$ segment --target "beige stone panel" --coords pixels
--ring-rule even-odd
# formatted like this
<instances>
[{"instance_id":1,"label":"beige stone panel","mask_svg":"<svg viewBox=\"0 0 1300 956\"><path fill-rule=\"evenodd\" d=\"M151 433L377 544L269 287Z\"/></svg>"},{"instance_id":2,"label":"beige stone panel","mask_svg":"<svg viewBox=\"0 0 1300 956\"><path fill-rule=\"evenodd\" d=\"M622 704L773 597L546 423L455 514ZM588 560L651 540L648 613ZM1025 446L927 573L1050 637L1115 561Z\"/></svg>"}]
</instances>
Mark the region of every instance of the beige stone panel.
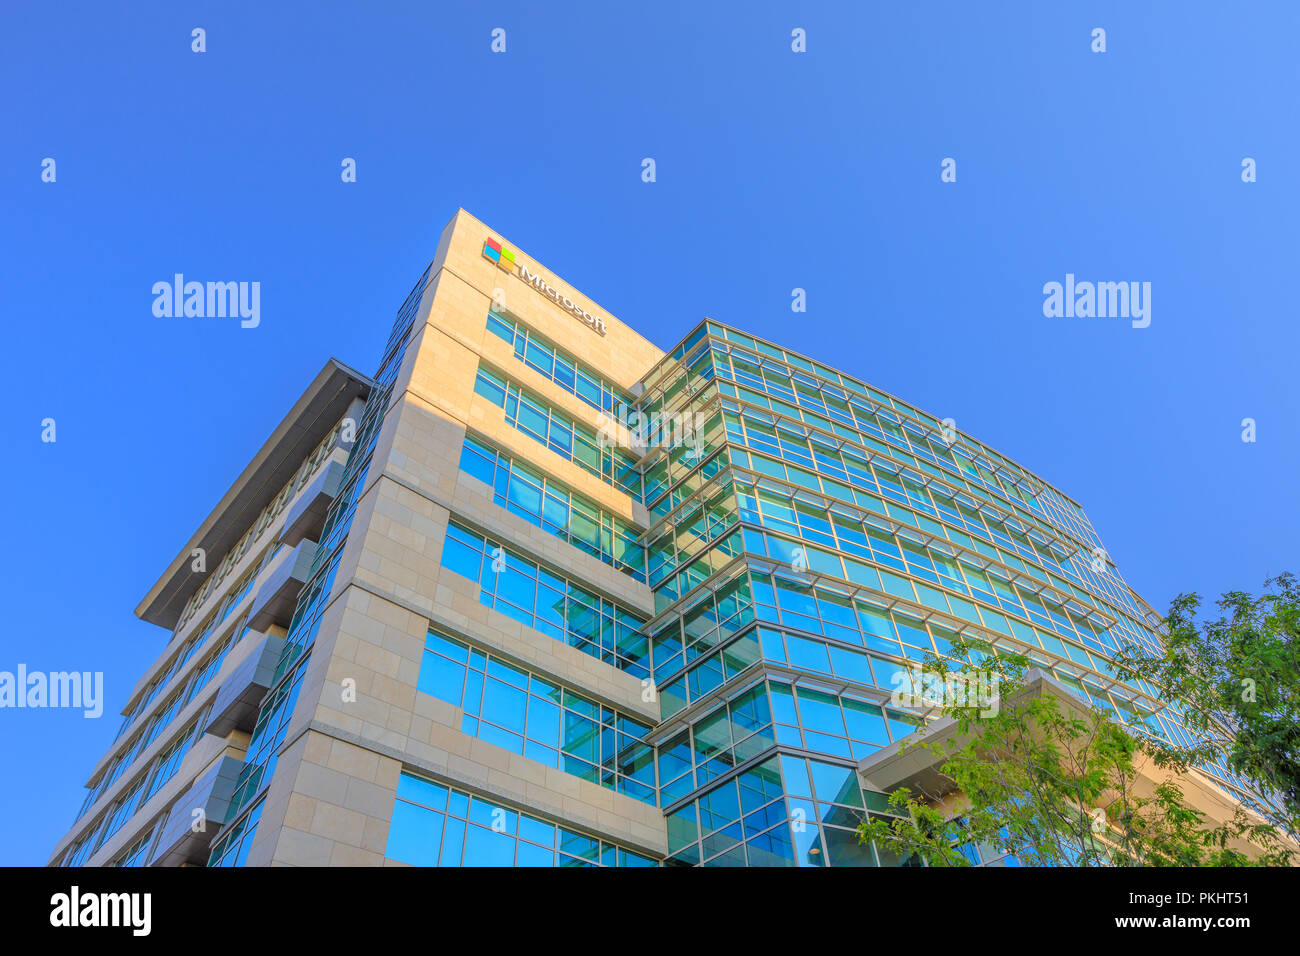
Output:
<instances>
[{"instance_id":1,"label":"beige stone panel","mask_svg":"<svg viewBox=\"0 0 1300 956\"><path fill-rule=\"evenodd\" d=\"M361 847L367 817L366 814L330 803L318 801L309 829L311 833L329 838L334 842L356 847Z\"/></svg>"},{"instance_id":2,"label":"beige stone panel","mask_svg":"<svg viewBox=\"0 0 1300 956\"><path fill-rule=\"evenodd\" d=\"M318 803L315 799L299 793L291 793L289 797L283 825L307 832L315 815Z\"/></svg>"},{"instance_id":3,"label":"beige stone panel","mask_svg":"<svg viewBox=\"0 0 1300 956\"><path fill-rule=\"evenodd\" d=\"M352 778L349 783L344 806L372 817L383 819L390 819L395 793L395 788L391 790L359 778Z\"/></svg>"},{"instance_id":4,"label":"beige stone panel","mask_svg":"<svg viewBox=\"0 0 1300 956\"><path fill-rule=\"evenodd\" d=\"M418 317L417 328L422 325L428 330L434 330L474 350L478 348L486 328L486 317L492 305L492 289L485 290L467 282L453 271L444 267L438 274L438 281L427 310Z\"/></svg>"},{"instance_id":5,"label":"beige stone panel","mask_svg":"<svg viewBox=\"0 0 1300 956\"><path fill-rule=\"evenodd\" d=\"M336 654L324 659L324 676L314 709L303 716L305 720L317 719L354 734L369 733L399 749L403 747L410 728L423 645L428 629L428 616L368 593L363 585L353 585L346 590L336 640L345 642L352 652L346 657ZM355 700L344 693L345 687L355 690ZM367 615L358 613L357 605L365 606ZM325 652L318 638L317 655ZM318 665L314 654L312 666Z\"/></svg>"},{"instance_id":6,"label":"beige stone panel","mask_svg":"<svg viewBox=\"0 0 1300 956\"><path fill-rule=\"evenodd\" d=\"M609 425L605 416L514 357L512 348L495 335L485 333L488 301L479 293L471 294L473 315L460 317L453 323L445 319L455 310L454 303L446 302L461 281L443 274L429 318L429 325L415 336L403 372L398 378L410 392L436 411L459 423L468 420L468 407L477 371L481 364L509 378L546 400L570 418L596 432Z\"/></svg>"},{"instance_id":7,"label":"beige stone panel","mask_svg":"<svg viewBox=\"0 0 1300 956\"><path fill-rule=\"evenodd\" d=\"M302 755L293 772L285 811L280 818L280 834L270 855L273 862L290 865L380 865L395 792L400 762L338 737L309 730L289 747ZM271 796L263 820L271 810Z\"/></svg>"},{"instance_id":8,"label":"beige stone panel","mask_svg":"<svg viewBox=\"0 0 1300 956\"><path fill-rule=\"evenodd\" d=\"M508 237L496 232L462 209L458 211L450 225L442 266L491 298L494 289L504 291L506 308L552 341L579 357L590 356L590 364L598 368L611 370L611 377L627 388L664 354L661 350L549 269L523 251ZM489 238L496 239L515 252L517 259L580 307L602 319L607 327L603 337L513 274L504 272L482 256L483 242Z\"/></svg>"},{"instance_id":9,"label":"beige stone panel","mask_svg":"<svg viewBox=\"0 0 1300 956\"><path fill-rule=\"evenodd\" d=\"M351 778L347 774L310 761L304 760L300 765L294 787L295 791L311 797L319 802L343 805Z\"/></svg>"},{"instance_id":10,"label":"beige stone panel","mask_svg":"<svg viewBox=\"0 0 1300 956\"><path fill-rule=\"evenodd\" d=\"M640 702L640 681L477 603L475 586L441 570L441 542L449 509L550 568L565 568L602 583L607 595L634 610L649 610L649 591L492 504L485 485L459 476L459 456L466 422L518 457L538 462L571 489L627 521L639 517L628 497L505 425L500 412L472 392L482 357L577 421L596 425L592 410L516 361L507 346L485 330L489 298L501 282L519 320L625 387L635 381L662 353L525 256L557 288L605 320L609 334L602 339L515 277L498 271L479 256L486 227L460 212L440 240L436 275L419 307L422 315L403 363L338 573L333 599L324 612L299 707L289 731L301 735L281 759L280 771L293 779L285 794L269 793L262 826L284 834L269 853L255 845L267 862L289 865L379 862L402 760L420 759L426 771L440 770L467 787L541 809L544 814L651 852L662 852L663 820L658 810L459 733L459 709L414 692L429 619L465 628L465 636L520 664L646 721L657 717L657 709ZM327 735L301 729L312 719L355 740L321 750ZM342 701L343 681L356 681L357 701Z\"/></svg>"},{"instance_id":11,"label":"beige stone panel","mask_svg":"<svg viewBox=\"0 0 1300 956\"><path fill-rule=\"evenodd\" d=\"M381 866L385 863L382 852L375 852L367 850L362 847L336 843L332 850L329 865L337 867L358 867Z\"/></svg>"},{"instance_id":12,"label":"beige stone panel","mask_svg":"<svg viewBox=\"0 0 1300 956\"><path fill-rule=\"evenodd\" d=\"M367 816L362 836L361 849L383 856L386 847L390 825L390 818L381 819Z\"/></svg>"},{"instance_id":13,"label":"beige stone panel","mask_svg":"<svg viewBox=\"0 0 1300 956\"><path fill-rule=\"evenodd\" d=\"M394 420L391 455L386 459L375 459L383 464L381 471L432 500L446 501L452 497L460 474L459 465L466 429L462 422L449 418L444 410L431 406L412 392L390 413Z\"/></svg>"},{"instance_id":14,"label":"beige stone panel","mask_svg":"<svg viewBox=\"0 0 1300 956\"><path fill-rule=\"evenodd\" d=\"M507 345L486 331L486 314L496 289L503 291L511 313L532 330L625 388L638 380L662 352L462 209L444 230L376 450L316 642L249 858L250 864L303 865L379 862L401 761L404 746L441 759L484 786L512 790L522 803L530 787L549 794L557 813L588 814L591 829L613 824L590 815L591 808L607 813L615 794L597 787L586 795L574 779L480 742L445 748L438 728L453 715L430 708L415 689L428 621L437 614L445 626L462 626L475 639L509 659L643 719L653 719L639 699L639 681L478 604L467 585L440 571L441 542L449 509L551 568L569 569L632 610L648 608L648 591L492 504L485 488L458 475L459 451L467 422L519 457L538 462L567 486L625 520L644 520L644 507L509 427L472 390L477 369L484 360L589 428L600 424L592 409L514 359ZM514 275L503 272L481 257L482 242L489 234L501 240L552 286L604 320L608 334L600 336ZM206 742L194 749L169 787L186 788L209 755ZM368 743L337 749L330 736L305 729L317 718ZM278 532L286 509L245 559L249 564ZM132 835L125 827L97 857L114 854ZM343 701L343 684L355 681L357 701ZM633 827L653 834L663 830L661 820ZM184 630L170 641L164 659L188 636ZM233 652L212 688L239 659ZM180 791L167 788L154 799L171 800ZM152 674L145 674L134 691L142 692ZM230 570L233 585L244 565ZM201 608L189 628L203 621Z\"/></svg>"},{"instance_id":15,"label":"beige stone panel","mask_svg":"<svg viewBox=\"0 0 1300 956\"><path fill-rule=\"evenodd\" d=\"M355 580L398 597L402 603L424 608L429 607L438 575L447 519L447 510L428 498L391 479L382 478L370 494L367 504L369 522L356 532L360 541Z\"/></svg>"},{"instance_id":16,"label":"beige stone panel","mask_svg":"<svg viewBox=\"0 0 1300 956\"><path fill-rule=\"evenodd\" d=\"M334 843L328 839L311 833L285 827L279 831L274 856L269 865L322 867L331 865ZM253 865L251 853L247 864Z\"/></svg>"}]
</instances>

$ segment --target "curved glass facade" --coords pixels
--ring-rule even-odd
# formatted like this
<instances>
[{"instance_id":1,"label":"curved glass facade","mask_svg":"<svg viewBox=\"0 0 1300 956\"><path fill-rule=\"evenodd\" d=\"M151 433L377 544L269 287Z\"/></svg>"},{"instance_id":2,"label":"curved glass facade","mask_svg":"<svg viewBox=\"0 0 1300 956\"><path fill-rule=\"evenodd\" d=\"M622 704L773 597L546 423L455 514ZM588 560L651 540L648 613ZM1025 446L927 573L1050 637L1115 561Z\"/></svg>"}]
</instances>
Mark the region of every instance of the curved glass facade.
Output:
<instances>
[{"instance_id":1,"label":"curved glass facade","mask_svg":"<svg viewBox=\"0 0 1300 956\"><path fill-rule=\"evenodd\" d=\"M669 820L670 865L898 865L878 848L858 846L853 828L865 813L885 811L884 795L863 790L855 770L858 760L914 731L925 717L889 703L927 653L948 656L955 635L970 634L1027 655L1043 670L1126 725L1142 724L1173 740L1186 741L1177 705L1164 705L1147 685L1119 682L1108 663L1114 649L1132 640L1154 648L1157 617L1127 586L1079 506L1037 476L936 418L843 373L718 323L705 322L646 377L639 407L646 416L690 416L723 426L705 430L704 454L671 448L646 469L647 561L658 613L647 625L663 721L651 736L658 744L660 804ZM1221 762L1203 768L1241 799L1251 799L1241 782Z\"/></svg>"}]
</instances>

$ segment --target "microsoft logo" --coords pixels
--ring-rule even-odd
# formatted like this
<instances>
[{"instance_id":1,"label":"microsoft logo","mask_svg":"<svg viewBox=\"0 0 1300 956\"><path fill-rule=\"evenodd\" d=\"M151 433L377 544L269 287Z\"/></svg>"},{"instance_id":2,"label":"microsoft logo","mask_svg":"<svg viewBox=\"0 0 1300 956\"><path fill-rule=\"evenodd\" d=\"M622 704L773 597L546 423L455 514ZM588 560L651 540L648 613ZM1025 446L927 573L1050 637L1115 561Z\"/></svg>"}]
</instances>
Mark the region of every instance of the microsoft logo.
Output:
<instances>
[{"instance_id":1,"label":"microsoft logo","mask_svg":"<svg viewBox=\"0 0 1300 956\"><path fill-rule=\"evenodd\" d=\"M493 262L504 271L513 272L515 264L515 255L513 251L503 246L492 238L488 238L485 242L482 253L483 257Z\"/></svg>"},{"instance_id":2,"label":"microsoft logo","mask_svg":"<svg viewBox=\"0 0 1300 956\"><path fill-rule=\"evenodd\" d=\"M503 271L516 274L527 284L563 309L582 321L590 328L602 336L606 334L606 328L603 320L583 309L569 297L551 285L539 274L531 272L525 265L516 262L515 253L490 237L485 240L482 252L484 258L494 263Z\"/></svg>"}]
</instances>

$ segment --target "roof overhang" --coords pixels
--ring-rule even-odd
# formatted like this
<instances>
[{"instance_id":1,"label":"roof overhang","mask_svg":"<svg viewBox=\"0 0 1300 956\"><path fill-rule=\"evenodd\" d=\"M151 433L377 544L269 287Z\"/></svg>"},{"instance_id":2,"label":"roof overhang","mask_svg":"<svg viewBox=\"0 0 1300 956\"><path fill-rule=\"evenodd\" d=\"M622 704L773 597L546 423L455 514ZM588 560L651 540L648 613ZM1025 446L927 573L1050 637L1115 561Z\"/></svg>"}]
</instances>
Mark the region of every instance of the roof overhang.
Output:
<instances>
[{"instance_id":1,"label":"roof overhang","mask_svg":"<svg viewBox=\"0 0 1300 956\"><path fill-rule=\"evenodd\" d=\"M960 735L959 724L953 717L943 717L929 723L918 731L865 757L858 765L859 773L868 786L889 793L902 786L933 797L942 797L953 791L953 782L939 772L949 747L959 747L966 741ZM1025 686L1006 702L1012 706L1046 693L1059 699L1067 712L1079 717L1088 712L1088 704L1046 672L1035 668L1026 675ZM932 746L916 746L921 740Z\"/></svg>"},{"instance_id":2,"label":"roof overhang","mask_svg":"<svg viewBox=\"0 0 1300 956\"><path fill-rule=\"evenodd\" d=\"M241 537L300 466L305 458L338 422L355 399L367 397L373 381L334 359L330 359L278 426L137 607L135 614L145 621L170 629L174 628L190 596L207 578L190 572L193 550L201 547L210 560L220 560Z\"/></svg>"}]
</instances>

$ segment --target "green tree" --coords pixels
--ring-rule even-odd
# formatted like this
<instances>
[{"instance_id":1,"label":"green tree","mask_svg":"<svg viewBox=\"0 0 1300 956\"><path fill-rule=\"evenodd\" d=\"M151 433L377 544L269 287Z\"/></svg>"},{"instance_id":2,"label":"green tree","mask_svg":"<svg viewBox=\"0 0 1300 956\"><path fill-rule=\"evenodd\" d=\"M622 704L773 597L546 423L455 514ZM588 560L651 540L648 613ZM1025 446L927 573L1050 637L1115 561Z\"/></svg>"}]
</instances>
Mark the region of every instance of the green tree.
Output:
<instances>
[{"instance_id":1,"label":"green tree","mask_svg":"<svg viewBox=\"0 0 1300 956\"><path fill-rule=\"evenodd\" d=\"M871 815L860 828L860 838L933 865L971 865L964 849L976 844L1015 856L1023 865L1166 866L1286 865L1291 860L1291 847L1271 821L1253 818L1238 807L1232 819L1213 825L1186 799L1183 785L1190 766L1205 755L1199 747L1177 749L1137 726L1130 729L1078 697L1033 678L1028 656L963 637L953 643L954 656L965 661L958 667L932 654L926 663L926 673L956 685L992 671L1000 683L999 706L989 709L951 695L941 710L952 722L936 740L933 724L904 747L928 750L936 771L928 780L929 793L902 787L890 796L891 815ZM1233 846L1237 840L1249 840L1258 850L1248 857Z\"/></svg>"},{"instance_id":2,"label":"green tree","mask_svg":"<svg viewBox=\"0 0 1300 956\"><path fill-rule=\"evenodd\" d=\"M1215 603L1221 615L1213 621L1198 622L1199 595L1189 594L1176 597L1164 622L1163 651L1156 653L1135 644L1122 648L1113 663L1124 678L1144 680L1163 698L1183 703L1183 723L1195 739L1191 748L1164 748L1160 760L1186 764L1225 754L1229 768L1271 799L1258 807L1259 812L1285 832L1300 833L1300 589L1293 574L1285 574L1265 581L1266 592L1256 598L1242 592L1228 592Z\"/></svg>"}]
</instances>

